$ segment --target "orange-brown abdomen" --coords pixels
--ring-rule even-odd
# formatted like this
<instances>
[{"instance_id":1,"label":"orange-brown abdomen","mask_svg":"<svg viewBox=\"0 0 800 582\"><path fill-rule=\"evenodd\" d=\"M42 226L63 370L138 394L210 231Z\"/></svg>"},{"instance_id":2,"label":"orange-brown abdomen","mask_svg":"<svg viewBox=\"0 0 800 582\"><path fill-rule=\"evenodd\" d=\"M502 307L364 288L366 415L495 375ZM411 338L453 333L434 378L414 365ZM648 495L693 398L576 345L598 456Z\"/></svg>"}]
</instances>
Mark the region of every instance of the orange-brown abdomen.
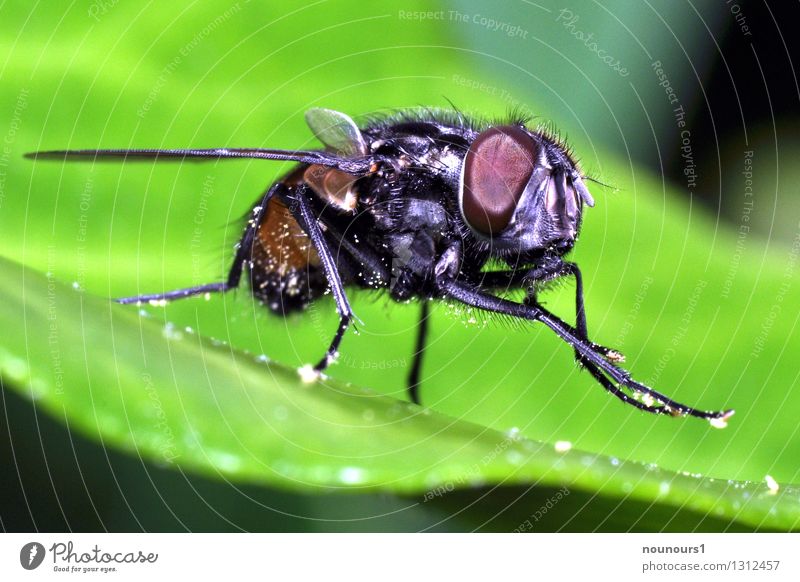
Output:
<instances>
[{"instance_id":1,"label":"orange-brown abdomen","mask_svg":"<svg viewBox=\"0 0 800 582\"><path fill-rule=\"evenodd\" d=\"M305 307L309 301L322 294L325 288L324 275L320 269L320 259L309 238L281 200L272 198L263 214L252 251L251 280L253 293L273 311L279 313L284 313Z\"/></svg>"}]
</instances>

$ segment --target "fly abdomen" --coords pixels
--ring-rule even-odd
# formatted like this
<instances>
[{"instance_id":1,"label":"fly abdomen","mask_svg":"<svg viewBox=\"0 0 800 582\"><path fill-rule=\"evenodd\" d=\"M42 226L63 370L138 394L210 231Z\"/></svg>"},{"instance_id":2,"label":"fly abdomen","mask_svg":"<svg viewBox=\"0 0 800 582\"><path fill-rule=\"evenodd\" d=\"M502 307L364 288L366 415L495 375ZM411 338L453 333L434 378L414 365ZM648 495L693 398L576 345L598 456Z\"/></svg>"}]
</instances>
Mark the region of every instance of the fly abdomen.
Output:
<instances>
[{"instance_id":1,"label":"fly abdomen","mask_svg":"<svg viewBox=\"0 0 800 582\"><path fill-rule=\"evenodd\" d=\"M323 294L327 286L324 275L320 268L320 259L309 238L283 203L275 197L269 201L253 245L249 266L252 294L274 313L282 314L305 309L311 301Z\"/></svg>"}]
</instances>

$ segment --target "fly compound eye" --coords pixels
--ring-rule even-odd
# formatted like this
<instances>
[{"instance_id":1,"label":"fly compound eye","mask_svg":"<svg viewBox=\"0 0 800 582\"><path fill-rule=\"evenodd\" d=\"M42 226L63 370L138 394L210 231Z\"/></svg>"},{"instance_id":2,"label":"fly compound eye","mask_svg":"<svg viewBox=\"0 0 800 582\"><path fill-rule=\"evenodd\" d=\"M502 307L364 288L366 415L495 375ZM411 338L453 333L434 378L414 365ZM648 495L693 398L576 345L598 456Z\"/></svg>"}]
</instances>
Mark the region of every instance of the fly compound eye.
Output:
<instances>
[{"instance_id":1,"label":"fly compound eye","mask_svg":"<svg viewBox=\"0 0 800 582\"><path fill-rule=\"evenodd\" d=\"M460 203L463 217L473 229L486 235L498 234L508 226L518 203L531 176L539 153L539 145L524 130L516 126L497 126L481 132L471 145L465 157L462 178Z\"/></svg>"}]
</instances>

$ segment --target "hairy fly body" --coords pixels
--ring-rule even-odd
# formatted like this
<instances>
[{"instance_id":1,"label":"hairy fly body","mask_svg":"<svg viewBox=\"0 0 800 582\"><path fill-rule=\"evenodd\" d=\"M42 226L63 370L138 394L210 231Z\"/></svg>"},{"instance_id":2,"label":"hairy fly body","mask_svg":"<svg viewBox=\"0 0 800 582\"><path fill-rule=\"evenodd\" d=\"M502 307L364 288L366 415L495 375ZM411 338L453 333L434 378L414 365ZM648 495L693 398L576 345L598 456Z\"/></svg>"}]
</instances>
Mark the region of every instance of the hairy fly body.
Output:
<instances>
[{"instance_id":1,"label":"hairy fly body","mask_svg":"<svg viewBox=\"0 0 800 582\"><path fill-rule=\"evenodd\" d=\"M722 427L734 411L706 412L679 403L638 382L617 365L623 358L618 352L594 343L588 338L580 268L564 259L577 240L584 208L595 205L582 172L565 147L546 132L528 128L522 119L494 124L469 120L459 113L425 110L373 119L360 127L344 113L316 108L306 112L307 123L326 149L318 151L293 151L266 149L86 150L43 152L33 156L65 158L106 156L187 159L249 158L296 161L299 165L267 189L250 212L226 281L155 294L118 299L123 303L171 300L237 288L245 275L253 295L274 313L285 314L305 307L330 290L340 319L328 350L313 369L319 374L336 358L340 344L354 317L347 295L347 287L383 289L396 301L421 300L421 312L416 351L409 379L410 398L419 403L419 382L426 339L429 301L438 299L454 301L472 308L545 324L573 348L576 360L610 393L631 405L648 412L677 416L692 415ZM536 291L541 283L563 277L574 277L576 285L576 324L571 326L539 304ZM523 288L526 297L521 303L502 298L498 293Z\"/></svg>"}]
</instances>

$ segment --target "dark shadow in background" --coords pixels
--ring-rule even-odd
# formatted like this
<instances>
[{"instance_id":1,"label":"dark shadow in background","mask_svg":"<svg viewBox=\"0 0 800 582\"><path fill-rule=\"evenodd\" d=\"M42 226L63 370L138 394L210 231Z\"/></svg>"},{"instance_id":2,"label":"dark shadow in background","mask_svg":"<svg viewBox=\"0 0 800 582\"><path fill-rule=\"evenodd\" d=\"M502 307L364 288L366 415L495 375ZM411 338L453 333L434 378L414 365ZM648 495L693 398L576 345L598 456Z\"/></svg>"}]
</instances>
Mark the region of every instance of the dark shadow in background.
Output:
<instances>
[{"instance_id":1,"label":"dark shadow in background","mask_svg":"<svg viewBox=\"0 0 800 582\"><path fill-rule=\"evenodd\" d=\"M786 171L797 165L795 159L800 150L800 90L797 67L800 63L800 41L796 29L800 16L800 2L766 2L761 0L730 2L720 0L719 5L731 13L721 41L721 56L717 55L703 85L705 97L694 101L699 105L691 110L689 125L702 185L691 193L711 211L738 227L742 216L744 151L754 151L753 167L756 174L755 208L749 226L761 236L790 242L796 233L800 214L800 186ZM679 133L672 132L671 142L662 151L666 153L665 174L679 187L686 184ZM747 26L753 35L746 35L740 26Z\"/></svg>"},{"instance_id":2,"label":"dark shadow in background","mask_svg":"<svg viewBox=\"0 0 800 582\"><path fill-rule=\"evenodd\" d=\"M185 532L233 532L237 531L290 532L321 531L346 532L487 531L491 532L606 531L649 531L639 524L659 523L661 531L686 532L753 531L697 513L631 501L621 502L572 490L566 495L551 487L482 488L452 492L425 503L423 496L415 498L376 494L358 495L301 495L263 487L225 483L156 466L99 445L72 432L11 391L5 391L0 416L0 466L4 467L0 488L0 526L6 532Z\"/></svg>"}]
</instances>

